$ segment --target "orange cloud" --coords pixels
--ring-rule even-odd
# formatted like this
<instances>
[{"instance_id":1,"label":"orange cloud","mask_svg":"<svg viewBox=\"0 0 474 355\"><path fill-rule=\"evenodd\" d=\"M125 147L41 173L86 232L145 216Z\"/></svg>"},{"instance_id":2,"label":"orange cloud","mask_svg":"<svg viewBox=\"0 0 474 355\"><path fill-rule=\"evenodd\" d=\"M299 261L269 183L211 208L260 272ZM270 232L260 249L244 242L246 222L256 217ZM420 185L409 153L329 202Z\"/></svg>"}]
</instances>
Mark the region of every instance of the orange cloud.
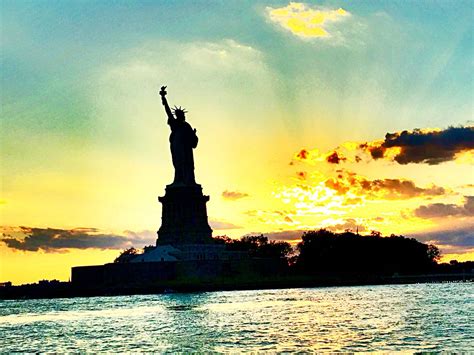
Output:
<instances>
[{"instance_id":1,"label":"orange cloud","mask_svg":"<svg viewBox=\"0 0 474 355\"><path fill-rule=\"evenodd\" d=\"M310 164L310 165L314 165L315 163L324 161L325 157L326 156L322 155L318 149L308 150L303 148L298 152L297 152L293 158L294 160L304 162Z\"/></svg>"},{"instance_id":2,"label":"orange cloud","mask_svg":"<svg viewBox=\"0 0 474 355\"><path fill-rule=\"evenodd\" d=\"M310 150L304 148L297 152L293 158L294 160L307 163L311 165L315 165L316 163L325 161L329 163L335 164L339 164L339 162L348 160L340 152L334 151L324 154L320 153L320 152L317 148Z\"/></svg>"},{"instance_id":3,"label":"orange cloud","mask_svg":"<svg viewBox=\"0 0 474 355\"><path fill-rule=\"evenodd\" d=\"M329 163L334 164L339 164L339 162L347 160L348 159L340 155L340 152L338 155L338 152L334 151L334 152L330 154L326 157L326 161Z\"/></svg>"},{"instance_id":4,"label":"orange cloud","mask_svg":"<svg viewBox=\"0 0 474 355\"><path fill-rule=\"evenodd\" d=\"M307 172L305 171L300 171L296 173L296 174L298 178L298 179L302 180L306 180L307 178Z\"/></svg>"},{"instance_id":5,"label":"orange cloud","mask_svg":"<svg viewBox=\"0 0 474 355\"><path fill-rule=\"evenodd\" d=\"M249 196L249 194L236 191L230 191L226 190L222 192L222 198L228 200L236 200L244 198Z\"/></svg>"}]
</instances>

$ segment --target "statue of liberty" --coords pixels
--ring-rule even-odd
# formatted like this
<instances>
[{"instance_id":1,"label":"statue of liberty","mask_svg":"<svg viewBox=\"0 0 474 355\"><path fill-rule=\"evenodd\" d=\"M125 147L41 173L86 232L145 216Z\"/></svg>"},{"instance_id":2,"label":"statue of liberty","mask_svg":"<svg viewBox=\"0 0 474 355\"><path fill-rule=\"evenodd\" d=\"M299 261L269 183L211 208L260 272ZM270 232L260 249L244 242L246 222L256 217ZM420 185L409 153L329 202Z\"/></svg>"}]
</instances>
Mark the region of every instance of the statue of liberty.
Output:
<instances>
[{"instance_id":1,"label":"statue of liberty","mask_svg":"<svg viewBox=\"0 0 474 355\"><path fill-rule=\"evenodd\" d=\"M162 86L160 93L162 99L162 103L165 109L168 118L167 122L171 129L170 139L170 146L173 164L175 171L174 180L172 185L196 185L194 174L194 170L193 149L196 148L198 142L198 138L196 134L196 129L192 129L189 123L185 122L185 115L186 111L183 108L175 106L173 112L171 111L166 98L166 86Z\"/></svg>"}]
</instances>

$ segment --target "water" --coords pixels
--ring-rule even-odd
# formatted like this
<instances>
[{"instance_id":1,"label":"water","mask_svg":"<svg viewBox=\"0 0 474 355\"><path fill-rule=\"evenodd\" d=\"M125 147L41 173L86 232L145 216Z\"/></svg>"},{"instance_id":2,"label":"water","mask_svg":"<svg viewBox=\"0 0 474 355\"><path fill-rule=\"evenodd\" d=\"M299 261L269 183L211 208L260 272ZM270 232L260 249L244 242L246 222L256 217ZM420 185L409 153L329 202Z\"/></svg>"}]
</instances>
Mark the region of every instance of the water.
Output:
<instances>
[{"instance_id":1,"label":"water","mask_svg":"<svg viewBox=\"0 0 474 355\"><path fill-rule=\"evenodd\" d=\"M0 301L0 350L29 352L100 351L209 351L226 352L249 351L427 351L474 351L474 283L440 283L435 284L316 288L198 293L40 300Z\"/></svg>"}]
</instances>

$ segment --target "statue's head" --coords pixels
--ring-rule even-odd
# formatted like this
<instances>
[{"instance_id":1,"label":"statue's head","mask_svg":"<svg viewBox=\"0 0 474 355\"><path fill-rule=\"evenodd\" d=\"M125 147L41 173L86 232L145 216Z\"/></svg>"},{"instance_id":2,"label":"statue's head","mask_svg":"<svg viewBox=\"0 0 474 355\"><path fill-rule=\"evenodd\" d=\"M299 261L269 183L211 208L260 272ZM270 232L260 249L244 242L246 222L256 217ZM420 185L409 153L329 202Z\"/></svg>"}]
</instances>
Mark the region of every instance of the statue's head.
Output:
<instances>
[{"instance_id":1,"label":"statue's head","mask_svg":"<svg viewBox=\"0 0 474 355\"><path fill-rule=\"evenodd\" d=\"M185 121L185 113L187 113L187 112L184 108L178 107L175 106L173 111L175 116L178 121Z\"/></svg>"}]
</instances>

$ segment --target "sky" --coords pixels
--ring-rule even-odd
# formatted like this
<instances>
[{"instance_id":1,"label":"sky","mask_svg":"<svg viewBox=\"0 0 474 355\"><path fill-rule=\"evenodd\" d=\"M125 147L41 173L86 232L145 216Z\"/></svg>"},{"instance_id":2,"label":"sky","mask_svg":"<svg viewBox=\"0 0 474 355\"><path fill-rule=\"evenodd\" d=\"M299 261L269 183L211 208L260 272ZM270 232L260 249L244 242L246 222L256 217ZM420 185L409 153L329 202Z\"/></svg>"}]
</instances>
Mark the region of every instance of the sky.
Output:
<instances>
[{"instance_id":1,"label":"sky","mask_svg":"<svg viewBox=\"0 0 474 355\"><path fill-rule=\"evenodd\" d=\"M379 230L383 235L400 234L439 246L444 260L474 260L474 232L473 6L471 1L318 1L312 2L258 1L0 1L1 90L0 163L0 282L26 283L46 279L69 280L71 266L101 264L112 261L125 247L154 244L161 219L161 206L156 199L173 179L168 126L158 93L161 85L167 85L169 103L187 108L187 120L197 131L200 145L194 150L196 179L210 199L207 205L213 236L226 235L234 238L262 232L270 238L297 243L303 231L324 228L336 231L350 230L364 234Z\"/></svg>"}]
</instances>

